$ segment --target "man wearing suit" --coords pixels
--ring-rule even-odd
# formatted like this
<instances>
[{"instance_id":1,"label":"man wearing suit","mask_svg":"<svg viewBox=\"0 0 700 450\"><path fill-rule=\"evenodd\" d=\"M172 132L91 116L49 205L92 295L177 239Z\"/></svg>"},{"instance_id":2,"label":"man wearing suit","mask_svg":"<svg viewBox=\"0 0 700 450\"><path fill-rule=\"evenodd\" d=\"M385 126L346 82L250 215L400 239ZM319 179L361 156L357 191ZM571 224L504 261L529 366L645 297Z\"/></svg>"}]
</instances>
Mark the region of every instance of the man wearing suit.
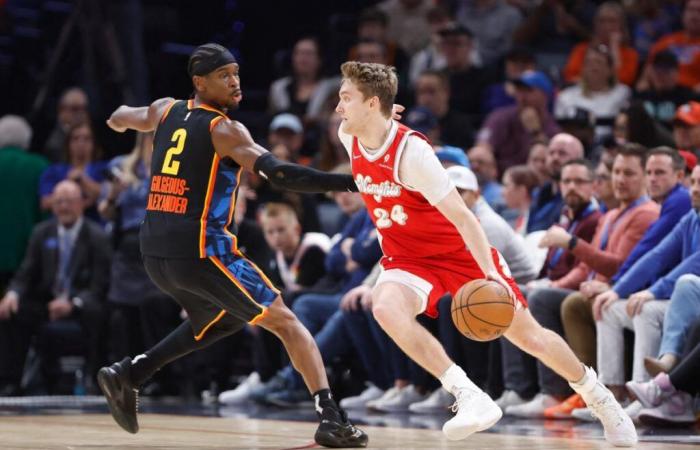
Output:
<instances>
[{"instance_id":1,"label":"man wearing suit","mask_svg":"<svg viewBox=\"0 0 700 450\"><path fill-rule=\"evenodd\" d=\"M38 224L33 230L25 257L18 271L11 281L7 292L0 302L0 395L17 394L27 353L33 336L39 335L37 350L46 362L57 356L51 346L41 347L47 330L63 321L73 320L80 323L85 343L88 375L92 376L95 369L99 367L100 330L102 325L102 305L108 281L110 254L111 249L108 238L98 225L83 216L84 205L80 188L75 182L67 180L59 183L54 189L52 207L54 218Z\"/></svg>"}]
</instances>

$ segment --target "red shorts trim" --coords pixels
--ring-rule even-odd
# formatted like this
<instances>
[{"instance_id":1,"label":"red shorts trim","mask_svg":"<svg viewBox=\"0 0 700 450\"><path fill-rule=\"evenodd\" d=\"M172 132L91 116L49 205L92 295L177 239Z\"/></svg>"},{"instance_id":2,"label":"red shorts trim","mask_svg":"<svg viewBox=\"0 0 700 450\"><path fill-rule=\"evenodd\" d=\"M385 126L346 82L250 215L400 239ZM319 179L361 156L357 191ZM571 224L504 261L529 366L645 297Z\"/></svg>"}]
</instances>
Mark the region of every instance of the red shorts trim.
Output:
<instances>
[{"instance_id":1,"label":"red shorts trim","mask_svg":"<svg viewBox=\"0 0 700 450\"><path fill-rule=\"evenodd\" d=\"M421 258L399 257L395 256L382 258L381 264L385 270L398 269L408 272L424 280L433 286L429 294L426 310L423 312L428 316L434 318L438 317L438 300L448 292L454 296L464 284L475 279L484 279L484 274L472 256L470 252L465 249L453 253L427 258ZM512 277L509 269L505 261L494 247L491 248L493 260L500 274L510 286L522 306L527 308L527 302L515 281Z\"/></svg>"}]
</instances>

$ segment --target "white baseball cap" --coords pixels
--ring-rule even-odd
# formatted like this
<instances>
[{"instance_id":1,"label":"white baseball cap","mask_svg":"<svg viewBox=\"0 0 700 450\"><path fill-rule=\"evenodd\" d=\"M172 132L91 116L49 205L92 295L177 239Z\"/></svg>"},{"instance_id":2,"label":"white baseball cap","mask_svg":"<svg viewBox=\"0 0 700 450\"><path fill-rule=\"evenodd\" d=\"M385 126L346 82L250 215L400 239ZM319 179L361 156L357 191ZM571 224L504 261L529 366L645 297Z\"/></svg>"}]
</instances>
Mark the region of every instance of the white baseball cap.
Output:
<instances>
[{"instance_id":1,"label":"white baseball cap","mask_svg":"<svg viewBox=\"0 0 700 450\"><path fill-rule=\"evenodd\" d=\"M295 115L290 113L282 113L275 116L271 123L269 127L270 131L276 131L280 129L288 129L297 134L304 132L302 121Z\"/></svg>"},{"instance_id":2,"label":"white baseball cap","mask_svg":"<svg viewBox=\"0 0 700 450\"><path fill-rule=\"evenodd\" d=\"M476 176L469 168L462 166L452 166L447 169L448 175L458 189L465 190L476 191L480 190Z\"/></svg>"}]
</instances>

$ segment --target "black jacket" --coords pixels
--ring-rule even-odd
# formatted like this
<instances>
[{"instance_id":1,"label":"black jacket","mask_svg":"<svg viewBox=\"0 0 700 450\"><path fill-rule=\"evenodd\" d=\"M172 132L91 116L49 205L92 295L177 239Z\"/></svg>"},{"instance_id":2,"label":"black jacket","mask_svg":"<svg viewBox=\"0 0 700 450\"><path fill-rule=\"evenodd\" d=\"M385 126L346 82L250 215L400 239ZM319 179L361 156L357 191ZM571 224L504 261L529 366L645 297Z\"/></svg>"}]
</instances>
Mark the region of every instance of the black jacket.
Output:
<instances>
[{"instance_id":1,"label":"black jacket","mask_svg":"<svg viewBox=\"0 0 700 450\"><path fill-rule=\"evenodd\" d=\"M58 269L58 222L54 218L35 225L25 256L19 269L11 281L9 289L18 293L20 306L39 308L43 309L46 304L54 299L53 289ZM109 280L111 249L109 238L100 226L84 217L82 227L76 239L68 271L71 280L69 298L79 297L87 307L94 307L103 302Z\"/></svg>"}]
</instances>

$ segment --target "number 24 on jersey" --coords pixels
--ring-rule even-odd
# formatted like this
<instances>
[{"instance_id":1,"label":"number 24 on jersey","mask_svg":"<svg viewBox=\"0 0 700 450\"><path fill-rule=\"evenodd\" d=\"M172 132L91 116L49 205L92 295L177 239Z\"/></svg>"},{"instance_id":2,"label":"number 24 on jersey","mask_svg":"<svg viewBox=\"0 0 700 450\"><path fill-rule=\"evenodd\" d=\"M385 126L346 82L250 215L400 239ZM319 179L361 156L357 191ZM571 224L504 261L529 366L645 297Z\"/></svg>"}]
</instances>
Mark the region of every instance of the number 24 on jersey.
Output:
<instances>
[{"instance_id":1,"label":"number 24 on jersey","mask_svg":"<svg viewBox=\"0 0 700 450\"><path fill-rule=\"evenodd\" d=\"M408 218L408 216L401 205L394 205L390 212L382 208L375 208L373 213L376 218L376 227L379 229L383 229L391 227L395 223L404 226Z\"/></svg>"}]
</instances>

